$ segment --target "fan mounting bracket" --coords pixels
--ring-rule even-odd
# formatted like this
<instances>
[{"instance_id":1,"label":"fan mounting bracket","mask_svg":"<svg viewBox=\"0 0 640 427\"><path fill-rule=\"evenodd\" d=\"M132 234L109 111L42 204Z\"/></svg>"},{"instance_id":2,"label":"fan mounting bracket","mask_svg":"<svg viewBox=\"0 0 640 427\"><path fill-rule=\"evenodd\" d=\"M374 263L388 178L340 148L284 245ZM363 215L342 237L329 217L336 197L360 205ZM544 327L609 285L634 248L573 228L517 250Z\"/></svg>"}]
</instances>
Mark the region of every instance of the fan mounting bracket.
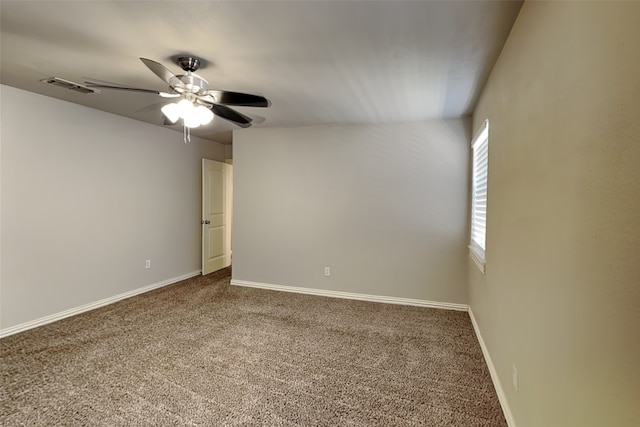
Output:
<instances>
[{"instance_id":1,"label":"fan mounting bracket","mask_svg":"<svg viewBox=\"0 0 640 427\"><path fill-rule=\"evenodd\" d=\"M200 67L201 63L200 59L193 57L186 56L182 57L178 57L176 61L179 66L186 72L194 72Z\"/></svg>"}]
</instances>

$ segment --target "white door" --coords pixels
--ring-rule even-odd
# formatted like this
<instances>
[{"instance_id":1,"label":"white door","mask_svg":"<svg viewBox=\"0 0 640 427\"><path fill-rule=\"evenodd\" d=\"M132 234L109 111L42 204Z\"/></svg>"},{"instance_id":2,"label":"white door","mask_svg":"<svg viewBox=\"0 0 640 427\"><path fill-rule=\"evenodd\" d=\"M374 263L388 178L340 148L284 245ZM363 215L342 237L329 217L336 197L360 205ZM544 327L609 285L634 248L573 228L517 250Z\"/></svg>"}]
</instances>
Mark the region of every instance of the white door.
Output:
<instances>
[{"instance_id":1,"label":"white door","mask_svg":"<svg viewBox=\"0 0 640 427\"><path fill-rule=\"evenodd\" d=\"M230 211L229 206L230 198L227 173L227 164L203 158L202 171L202 207L203 211L202 220L202 274L205 275L229 266L231 262L230 231Z\"/></svg>"}]
</instances>

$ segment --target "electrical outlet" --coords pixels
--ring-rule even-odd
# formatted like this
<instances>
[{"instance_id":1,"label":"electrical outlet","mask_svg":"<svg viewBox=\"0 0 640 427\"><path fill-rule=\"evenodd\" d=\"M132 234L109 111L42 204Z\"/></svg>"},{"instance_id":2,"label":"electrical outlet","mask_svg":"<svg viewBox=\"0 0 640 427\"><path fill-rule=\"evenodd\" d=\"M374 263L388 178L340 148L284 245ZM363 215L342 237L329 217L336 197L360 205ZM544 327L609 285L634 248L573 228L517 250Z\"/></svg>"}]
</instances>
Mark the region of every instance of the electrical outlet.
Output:
<instances>
[{"instance_id":1,"label":"electrical outlet","mask_svg":"<svg viewBox=\"0 0 640 427\"><path fill-rule=\"evenodd\" d=\"M512 380L513 386L515 391L518 391L518 371L516 366L514 364L512 367Z\"/></svg>"},{"instance_id":2,"label":"electrical outlet","mask_svg":"<svg viewBox=\"0 0 640 427\"><path fill-rule=\"evenodd\" d=\"M151 267L151 260L146 260L145 263L145 269L150 269Z\"/></svg>"},{"instance_id":3,"label":"electrical outlet","mask_svg":"<svg viewBox=\"0 0 640 427\"><path fill-rule=\"evenodd\" d=\"M330 267L325 267L324 270L324 276L327 277L331 276L331 272Z\"/></svg>"}]
</instances>

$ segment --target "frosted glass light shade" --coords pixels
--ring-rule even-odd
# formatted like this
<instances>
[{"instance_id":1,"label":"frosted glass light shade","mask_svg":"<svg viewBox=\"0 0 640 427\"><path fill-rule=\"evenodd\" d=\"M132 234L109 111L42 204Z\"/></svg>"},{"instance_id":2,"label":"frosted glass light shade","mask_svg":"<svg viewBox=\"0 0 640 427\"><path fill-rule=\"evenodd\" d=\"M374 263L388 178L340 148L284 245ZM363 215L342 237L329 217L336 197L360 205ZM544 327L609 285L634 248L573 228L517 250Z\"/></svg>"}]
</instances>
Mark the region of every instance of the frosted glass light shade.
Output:
<instances>
[{"instance_id":1,"label":"frosted glass light shade","mask_svg":"<svg viewBox=\"0 0 640 427\"><path fill-rule=\"evenodd\" d=\"M192 102L186 99L181 99L183 100L179 101L177 105L179 114L181 118L186 119L191 115L194 108L195 108Z\"/></svg>"},{"instance_id":2,"label":"frosted glass light shade","mask_svg":"<svg viewBox=\"0 0 640 427\"><path fill-rule=\"evenodd\" d=\"M194 110L194 115L196 115L200 124L205 125L211 122L214 116L213 112L209 109L201 105L198 105Z\"/></svg>"},{"instance_id":3,"label":"frosted glass light shade","mask_svg":"<svg viewBox=\"0 0 640 427\"><path fill-rule=\"evenodd\" d=\"M189 128L196 128L200 126L200 121L197 115L192 112L189 116L184 118L184 125Z\"/></svg>"},{"instance_id":4,"label":"frosted glass light shade","mask_svg":"<svg viewBox=\"0 0 640 427\"><path fill-rule=\"evenodd\" d=\"M180 117L178 105L174 103L171 103L166 105L161 108L162 113L173 123L176 123Z\"/></svg>"}]
</instances>

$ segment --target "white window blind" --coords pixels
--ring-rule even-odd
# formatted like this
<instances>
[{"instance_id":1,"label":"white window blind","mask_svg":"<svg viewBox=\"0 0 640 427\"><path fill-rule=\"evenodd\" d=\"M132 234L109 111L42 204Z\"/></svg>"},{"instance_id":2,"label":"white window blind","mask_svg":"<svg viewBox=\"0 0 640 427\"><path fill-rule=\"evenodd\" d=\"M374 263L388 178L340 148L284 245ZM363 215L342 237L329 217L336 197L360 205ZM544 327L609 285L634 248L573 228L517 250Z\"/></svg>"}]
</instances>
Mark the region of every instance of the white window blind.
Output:
<instances>
[{"instance_id":1,"label":"white window blind","mask_svg":"<svg viewBox=\"0 0 640 427\"><path fill-rule=\"evenodd\" d=\"M472 169L472 200L470 249L472 257L484 273L485 259L486 229L487 217L487 187L488 165L488 146L489 124L486 120L472 143L473 160Z\"/></svg>"}]
</instances>

